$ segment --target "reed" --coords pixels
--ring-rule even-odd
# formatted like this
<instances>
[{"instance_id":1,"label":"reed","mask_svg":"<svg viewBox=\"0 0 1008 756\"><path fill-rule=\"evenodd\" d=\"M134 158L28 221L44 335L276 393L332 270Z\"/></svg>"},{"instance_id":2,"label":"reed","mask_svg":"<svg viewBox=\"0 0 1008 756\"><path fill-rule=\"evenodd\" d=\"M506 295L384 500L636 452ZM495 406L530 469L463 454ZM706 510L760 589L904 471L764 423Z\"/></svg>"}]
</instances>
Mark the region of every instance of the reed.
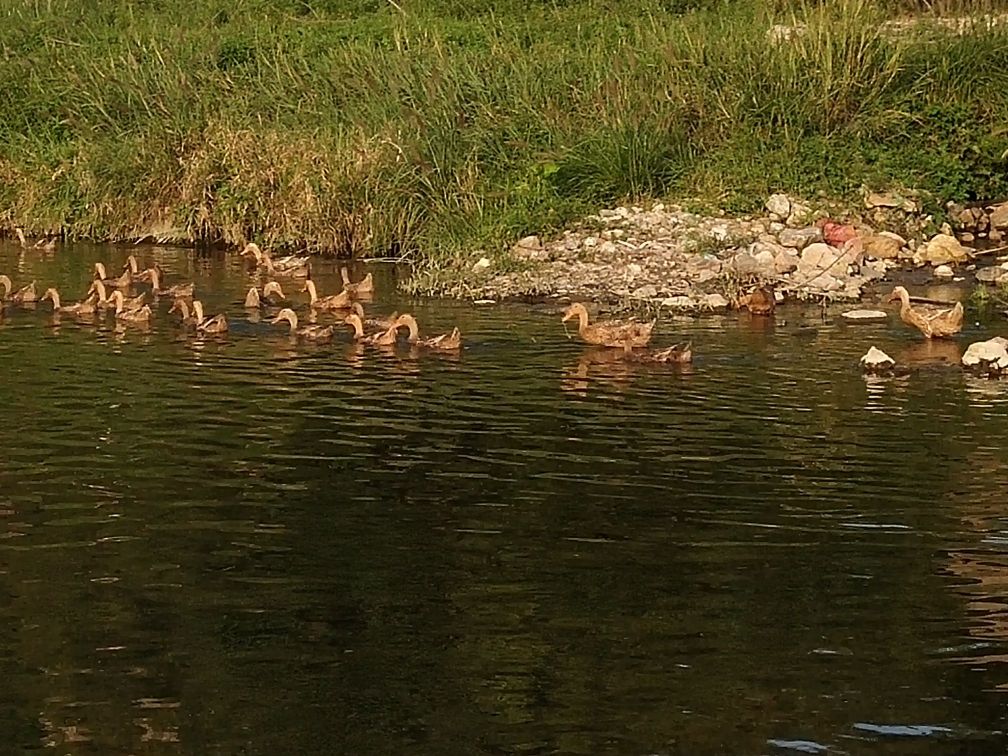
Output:
<instances>
[{"instance_id":1,"label":"reed","mask_svg":"<svg viewBox=\"0 0 1008 756\"><path fill-rule=\"evenodd\" d=\"M271 246L306 246L319 252L384 254L436 261L468 248L499 249L521 234L552 230L601 205L639 197L673 197L740 211L754 209L771 190L851 199L863 184L878 188L896 185L930 192L935 202L1008 196L1008 35L1002 25L949 31L926 3L887 4L873 0L786 3L779 0L501 2L440 0L250 0L128 3L122 0L24 2L0 0L5 97L0 98L0 226L102 239L151 238L237 244L253 238ZM925 21L895 32L882 24L910 8ZM803 31L777 43L767 37L773 24L800 25ZM971 11L998 12L1002 3L972 3Z\"/></svg>"}]
</instances>

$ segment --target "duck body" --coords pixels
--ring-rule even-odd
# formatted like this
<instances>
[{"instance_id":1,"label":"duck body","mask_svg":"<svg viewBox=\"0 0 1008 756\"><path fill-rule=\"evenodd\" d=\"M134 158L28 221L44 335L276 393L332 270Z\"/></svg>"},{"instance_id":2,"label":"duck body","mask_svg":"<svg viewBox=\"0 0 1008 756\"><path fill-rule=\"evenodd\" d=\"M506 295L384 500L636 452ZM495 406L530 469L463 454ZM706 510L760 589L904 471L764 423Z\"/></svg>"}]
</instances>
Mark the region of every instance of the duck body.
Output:
<instances>
[{"instance_id":1,"label":"duck body","mask_svg":"<svg viewBox=\"0 0 1008 756\"><path fill-rule=\"evenodd\" d=\"M37 302L37 293L35 281L12 293L13 285L10 278L5 275L0 275L0 284L5 288L3 299L7 302L14 305L31 304Z\"/></svg>"},{"instance_id":2,"label":"duck body","mask_svg":"<svg viewBox=\"0 0 1008 756\"><path fill-rule=\"evenodd\" d=\"M406 327L409 331L409 343L414 345L433 350L442 351L458 351L461 347L461 337L458 327L454 328L452 332L442 334L431 338L423 339L419 338L419 328L416 320L412 315L407 313L399 316L395 323L395 327Z\"/></svg>"},{"instance_id":3,"label":"duck body","mask_svg":"<svg viewBox=\"0 0 1008 756\"><path fill-rule=\"evenodd\" d=\"M244 308L253 309L261 307L264 299L269 304L277 304L281 303L285 300L285 296L280 285L277 281L269 281L263 286L262 296L257 287L250 287L245 299Z\"/></svg>"},{"instance_id":4,"label":"duck body","mask_svg":"<svg viewBox=\"0 0 1008 756\"><path fill-rule=\"evenodd\" d=\"M128 267L118 278L108 278L104 263L100 262L96 262L94 266L96 280L100 280L107 286L119 289L127 290L132 286L133 278L131 271Z\"/></svg>"},{"instance_id":5,"label":"duck body","mask_svg":"<svg viewBox=\"0 0 1008 756\"><path fill-rule=\"evenodd\" d=\"M48 288L42 297L42 301L51 300L53 304L53 313L65 314L83 317L93 315L97 312L97 307L98 295L95 293L88 296L85 300L69 305L62 305L58 291L54 288Z\"/></svg>"},{"instance_id":6,"label":"duck body","mask_svg":"<svg viewBox=\"0 0 1008 756\"><path fill-rule=\"evenodd\" d=\"M149 306L145 304L138 307L126 307L126 300L121 290L115 290L109 298L115 305L115 314L116 320L126 323L141 323L145 324L149 322L152 316L152 312Z\"/></svg>"},{"instance_id":7,"label":"duck body","mask_svg":"<svg viewBox=\"0 0 1008 756\"><path fill-rule=\"evenodd\" d=\"M668 364L688 364L692 363L692 352L691 343L685 344L677 344L664 349L651 352L634 353L636 358L644 362Z\"/></svg>"},{"instance_id":8,"label":"duck body","mask_svg":"<svg viewBox=\"0 0 1008 756\"><path fill-rule=\"evenodd\" d=\"M291 308L283 308L271 322L272 324L276 324L286 321L290 326L290 334L300 339L320 343L331 341L333 336L334 331L333 326L312 325L298 328L298 319L296 314Z\"/></svg>"},{"instance_id":9,"label":"duck body","mask_svg":"<svg viewBox=\"0 0 1008 756\"><path fill-rule=\"evenodd\" d=\"M165 289L161 287L162 275L162 271L156 267L145 270L143 275L150 280L152 285L152 291L155 296L159 296L163 295L175 298L183 297L190 298L194 295L194 291L195 287L193 282L183 283L171 286Z\"/></svg>"},{"instance_id":10,"label":"duck body","mask_svg":"<svg viewBox=\"0 0 1008 756\"><path fill-rule=\"evenodd\" d=\"M758 287L740 301L740 306L745 306L752 315L767 316L771 315L775 312L776 300L773 291L767 287Z\"/></svg>"},{"instance_id":11,"label":"duck body","mask_svg":"<svg viewBox=\"0 0 1008 756\"><path fill-rule=\"evenodd\" d=\"M909 293L903 286L896 286L887 301L899 300L901 303L900 316L903 322L916 328L927 338L949 338L959 333L962 329L964 314L962 303L958 302L951 308L942 308L931 306L911 306Z\"/></svg>"},{"instance_id":12,"label":"duck body","mask_svg":"<svg viewBox=\"0 0 1008 756\"><path fill-rule=\"evenodd\" d=\"M376 346L393 346L397 340L398 324L394 323L381 331L369 335L365 333L361 317L358 312L353 312L345 318L344 323L350 326L354 329L354 334L353 338L359 343L368 344Z\"/></svg>"},{"instance_id":13,"label":"duck body","mask_svg":"<svg viewBox=\"0 0 1008 756\"><path fill-rule=\"evenodd\" d=\"M351 295L371 295L374 291L373 276L369 271L362 280L356 283L351 282L346 267L341 267L340 272L344 290L350 292Z\"/></svg>"},{"instance_id":14,"label":"duck body","mask_svg":"<svg viewBox=\"0 0 1008 756\"><path fill-rule=\"evenodd\" d=\"M190 313L187 301L183 298L176 298L172 306L169 310L169 314L176 312L180 313L180 324L184 327L196 327L196 319Z\"/></svg>"},{"instance_id":15,"label":"duck body","mask_svg":"<svg viewBox=\"0 0 1008 756\"><path fill-rule=\"evenodd\" d=\"M193 304L193 317L197 331L210 334L220 334L225 333L230 329L225 314L219 314L209 318L205 317L202 302L194 299Z\"/></svg>"},{"instance_id":16,"label":"duck body","mask_svg":"<svg viewBox=\"0 0 1008 756\"><path fill-rule=\"evenodd\" d=\"M308 291L310 298L310 305L313 309L330 310L352 310L353 300L350 293L345 290L336 295L332 295L321 298L318 296L315 282L309 278L306 281L302 291Z\"/></svg>"},{"instance_id":17,"label":"duck body","mask_svg":"<svg viewBox=\"0 0 1008 756\"><path fill-rule=\"evenodd\" d=\"M587 309L583 303L573 303L564 313L562 323L575 317L579 318L579 334L586 343L601 346L620 348L627 350L644 347L650 342L656 320L646 323L635 321L601 321L590 325Z\"/></svg>"}]
</instances>

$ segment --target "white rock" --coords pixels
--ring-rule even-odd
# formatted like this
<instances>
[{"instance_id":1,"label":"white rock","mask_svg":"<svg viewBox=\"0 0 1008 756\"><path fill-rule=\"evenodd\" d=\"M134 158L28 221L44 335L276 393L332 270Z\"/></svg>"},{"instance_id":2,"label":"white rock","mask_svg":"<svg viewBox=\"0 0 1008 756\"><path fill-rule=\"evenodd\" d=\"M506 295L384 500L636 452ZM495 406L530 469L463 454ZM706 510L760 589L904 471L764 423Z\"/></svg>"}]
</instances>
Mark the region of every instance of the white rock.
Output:
<instances>
[{"instance_id":1,"label":"white rock","mask_svg":"<svg viewBox=\"0 0 1008 756\"><path fill-rule=\"evenodd\" d=\"M814 243L807 246L800 255L799 268L805 271L822 270L828 269L842 271L846 266L839 265L840 254L836 249L825 243Z\"/></svg>"},{"instance_id":2,"label":"white rock","mask_svg":"<svg viewBox=\"0 0 1008 756\"><path fill-rule=\"evenodd\" d=\"M809 222L813 214L812 210L809 206L796 202L791 202L790 212L787 217L787 224L792 227L796 226L800 226Z\"/></svg>"},{"instance_id":3,"label":"white rock","mask_svg":"<svg viewBox=\"0 0 1008 756\"><path fill-rule=\"evenodd\" d=\"M925 244L921 252L922 259L935 265L953 262L961 262L968 258L967 250L952 236L948 234L938 234Z\"/></svg>"},{"instance_id":4,"label":"white rock","mask_svg":"<svg viewBox=\"0 0 1008 756\"><path fill-rule=\"evenodd\" d=\"M893 368L895 365L895 361L885 353L872 345L869 350L860 360L860 365L866 370L884 370Z\"/></svg>"},{"instance_id":5,"label":"white rock","mask_svg":"<svg viewBox=\"0 0 1008 756\"><path fill-rule=\"evenodd\" d=\"M584 247L589 248L597 246L598 240L596 237L589 236L585 237L582 243Z\"/></svg>"},{"instance_id":6,"label":"white rock","mask_svg":"<svg viewBox=\"0 0 1008 756\"><path fill-rule=\"evenodd\" d=\"M657 288L653 285L647 284L636 289L631 293L631 297L637 299L651 299L657 297L658 293Z\"/></svg>"},{"instance_id":7,"label":"white rock","mask_svg":"<svg viewBox=\"0 0 1008 756\"><path fill-rule=\"evenodd\" d=\"M491 262L489 258L486 257L482 257L473 265L473 269L478 271L487 269L491 267Z\"/></svg>"},{"instance_id":8,"label":"white rock","mask_svg":"<svg viewBox=\"0 0 1008 756\"><path fill-rule=\"evenodd\" d=\"M627 266L626 271L627 275L631 278L634 278L642 274L642 266L636 263L631 263Z\"/></svg>"},{"instance_id":9,"label":"white rock","mask_svg":"<svg viewBox=\"0 0 1008 756\"><path fill-rule=\"evenodd\" d=\"M938 266L934 269L933 273L936 278L954 278L954 273L953 269L949 266L943 264Z\"/></svg>"},{"instance_id":10,"label":"white rock","mask_svg":"<svg viewBox=\"0 0 1008 756\"><path fill-rule=\"evenodd\" d=\"M706 295L700 299L700 306L711 310L720 310L728 308L728 300L720 294L716 293Z\"/></svg>"},{"instance_id":11,"label":"white rock","mask_svg":"<svg viewBox=\"0 0 1008 756\"><path fill-rule=\"evenodd\" d=\"M860 309L856 309L843 312L842 317L848 320L855 321L869 321L884 320L888 319L888 313L880 310Z\"/></svg>"},{"instance_id":12,"label":"white rock","mask_svg":"<svg viewBox=\"0 0 1008 756\"><path fill-rule=\"evenodd\" d=\"M785 230L786 226L782 223L777 221L772 221L769 225L767 230L772 234L778 234Z\"/></svg>"},{"instance_id":13,"label":"white rock","mask_svg":"<svg viewBox=\"0 0 1008 756\"><path fill-rule=\"evenodd\" d=\"M792 247L800 250L812 243L822 241L822 230L814 225L802 228L785 229L780 231L778 236L780 244L786 247Z\"/></svg>"},{"instance_id":14,"label":"white rock","mask_svg":"<svg viewBox=\"0 0 1008 756\"><path fill-rule=\"evenodd\" d=\"M691 308L695 303L687 296L674 296L663 299L661 303L662 307L677 309L684 309Z\"/></svg>"},{"instance_id":15,"label":"white rock","mask_svg":"<svg viewBox=\"0 0 1008 756\"><path fill-rule=\"evenodd\" d=\"M791 210L791 202L787 195L782 193L775 193L769 197L765 204L768 213L775 215L783 219L789 217Z\"/></svg>"},{"instance_id":16,"label":"white rock","mask_svg":"<svg viewBox=\"0 0 1008 756\"><path fill-rule=\"evenodd\" d=\"M967 367L988 366L1001 370L1008 368L1008 340L1001 337L995 337L986 341L976 342L970 345L962 357L962 364Z\"/></svg>"},{"instance_id":17,"label":"white rock","mask_svg":"<svg viewBox=\"0 0 1008 756\"><path fill-rule=\"evenodd\" d=\"M788 248L784 248L777 256L774 260L774 269L779 274L788 273L792 272L798 268L800 258L795 250Z\"/></svg>"}]
</instances>

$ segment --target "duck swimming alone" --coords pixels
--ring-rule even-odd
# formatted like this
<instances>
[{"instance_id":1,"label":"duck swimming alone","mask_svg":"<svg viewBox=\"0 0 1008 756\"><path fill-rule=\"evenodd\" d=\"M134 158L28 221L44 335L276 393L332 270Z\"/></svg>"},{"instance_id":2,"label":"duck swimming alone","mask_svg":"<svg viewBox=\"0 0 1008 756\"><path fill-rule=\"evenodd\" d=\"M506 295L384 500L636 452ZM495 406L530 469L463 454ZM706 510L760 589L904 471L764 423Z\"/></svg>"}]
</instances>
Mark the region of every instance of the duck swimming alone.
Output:
<instances>
[{"instance_id":1,"label":"duck swimming alone","mask_svg":"<svg viewBox=\"0 0 1008 756\"><path fill-rule=\"evenodd\" d=\"M943 308L927 305L911 306L909 293L905 287L896 286L886 301L890 302L898 299L901 303L900 316L904 322L917 328L927 338L950 338L962 330L964 314L962 302L956 302L952 308Z\"/></svg>"}]
</instances>

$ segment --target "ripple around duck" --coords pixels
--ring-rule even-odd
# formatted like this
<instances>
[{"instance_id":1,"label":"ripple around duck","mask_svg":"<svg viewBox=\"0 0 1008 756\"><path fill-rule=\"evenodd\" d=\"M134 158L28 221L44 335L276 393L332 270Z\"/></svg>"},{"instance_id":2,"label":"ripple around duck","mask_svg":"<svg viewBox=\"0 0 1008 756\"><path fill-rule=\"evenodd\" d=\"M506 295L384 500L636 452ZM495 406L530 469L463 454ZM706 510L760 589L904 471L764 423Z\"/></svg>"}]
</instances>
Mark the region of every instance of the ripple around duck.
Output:
<instances>
[{"instance_id":1,"label":"ripple around duck","mask_svg":"<svg viewBox=\"0 0 1008 756\"><path fill-rule=\"evenodd\" d=\"M851 727L851 722L956 722L945 734L914 738L918 753L1000 740L1006 616L1004 392L937 363L906 378L867 383L855 367L867 339L894 353L919 344L893 322L865 329L829 324L753 328L745 316L661 324L656 341L693 341L697 362L687 370L628 363L566 339L556 317L521 308L408 303L391 294L394 271L380 267L377 312L414 308L431 333L458 323L468 343L460 356L299 344L241 309L245 290L257 279L225 256L136 247L144 263L158 259L172 281L192 277L210 312L226 311L234 330L225 338L193 339L170 322L160 301L149 332L63 321L56 329L46 311L15 311L0 322L4 422L0 428L0 663L0 728L22 749L66 745L84 732L97 752L135 751L162 737L199 752L345 751L351 742L379 751L704 752L758 752L893 736ZM104 256L117 270L128 250L71 246L57 260L24 256L24 272L80 295L92 257ZM323 293L337 290L339 269L320 266L316 280ZM0 270L14 270L16 252L0 246Z\"/></svg>"}]
</instances>

